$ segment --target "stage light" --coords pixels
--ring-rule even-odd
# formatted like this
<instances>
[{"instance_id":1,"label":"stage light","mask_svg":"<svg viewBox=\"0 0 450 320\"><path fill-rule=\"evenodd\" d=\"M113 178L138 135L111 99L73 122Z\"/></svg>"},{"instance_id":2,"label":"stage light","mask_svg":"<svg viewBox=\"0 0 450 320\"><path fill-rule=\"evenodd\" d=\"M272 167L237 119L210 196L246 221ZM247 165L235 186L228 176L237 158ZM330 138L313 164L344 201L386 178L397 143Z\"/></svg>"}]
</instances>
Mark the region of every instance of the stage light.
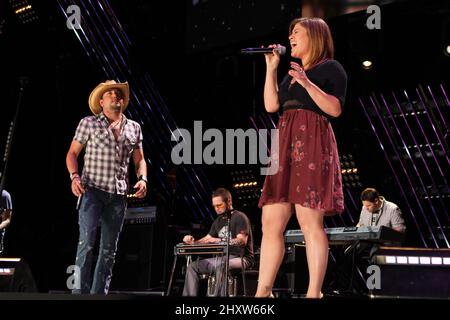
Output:
<instances>
[{"instance_id":1,"label":"stage light","mask_svg":"<svg viewBox=\"0 0 450 320\"><path fill-rule=\"evenodd\" d=\"M394 256L386 256L386 263L391 264L395 264L396 262L396 257Z\"/></svg>"},{"instance_id":2,"label":"stage light","mask_svg":"<svg viewBox=\"0 0 450 320\"><path fill-rule=\"evenodd\" d=\"M257 175L251 170L247 169L245 170L241 170L231 171L231 174L233 183L232 185L235 190L237 198L239 200L241 206L255 206L255 202L259 199L261 192L260 188L258 187L258 183L256 179Z\"/></svg>"},{"instance_id":3,"label":"stage light","mask_svg":"<svg viewBox=\"0 0 450 320\"><path fill-rule=\"evenodd\" d=\"M21 258L0 258L0 262L20 262Z\"/></svg>"},{"instance_id":4,"label":"stage light","mask_svg":"<svg viewBox=\"0 0 450 320\"><path fill-rule=\"evenodd\" d=\"M431 264L434 265L441 265L442 263L442 258L440 257L432 257L431 260Z\"/></svg>"},{"instance_id":5,"label":"stage light","mask_svg":"<svg viewBox=\"0 0 450 320\"><path fill-rule=\"evenodd\" d=\"M399 264L420 265L450 265L450 258L448 257L428 257L408 256L384 256L384 262L382 263L389 264Z\"/></svg>"},{"instance_id":6,"label":"stage light","mask_svg":"<svg viewBox=\"0 0 450 320\"><path fill-rule=\"evenodd\" d=\"M343 154L340 158L340 162L342 177L344 182L343 186L351 188L362 187L362 185L360 181L359 173L359 169L356 167L356 163L352 154Z\"/></svg>"},{"instance_id":7,"label":"stage light","mask_svg":"<svg viewBox=\"0 0 450 320\"><path fill-rule=\"evenodd\" d=\"M408 263L411 264L419 264L419 259L420 258L416 257L410 256L412 257L408 257Z\"/></svg>"},{"instance_id":8,"label":"stage light","mask_svg":"<svg viewBox=\"0 0 450 320\"><path fill-rule=\"evenodd\" d=\"M366 60L362 62L362 67L367 70L372 68L373 64L372 61L368 60Z\"/></svg>"},{"instance_id":9,"label":"stage light","mask_svg":"<svg viewBox=\"0 0 450 320\"><path fill-rule=\"evenodd\" d=\"M27 10L29 10L33 7L31 5L27 5L27 6L22 7L16 10L15 13L18 14L22 13Z\"/></svg>"},{"instance_id":10,"label":"stage light","mask_svg":"<svg viewBox=\"0 0 450 320\"><path fill-rule=\"evenodd\" d=\"M450 45L447 45L445 49L444 50L445 55L449 57L450 57Z\"/></svg>"},{"instance_id":11,"label":"stage light","mask_svg":"<svg viewBox=\"0 0 450 320\"><path fill-rule=\"evenodd\" d=\"M14 269L8 268L0 268L0 275L4 276L13 275L14 273Z\"/></svg>"},{"instance_id":12,"label":"stage light","mask_svg":"<svg viewBox=\"0 0 450 320\"><path fill-rule=\"evenodd\" d=\"M397 258L397 263L400 264L407 264L408 262L407 257L405 256L399 256L395 257Z\"/></svg>"},{"instance_id":13,"label":"stage light","mask_svg":"<svg viewBox=\"0 0 450 320\"><path fill-rule=\"evenodd\" d=\"M21 23L23 24L27 24L38 20L38 17L32 5L26 0L9 0L9 2L15 14L18 18Z\"/></svg>"},{"instance_id":14,"label":"stage light","mask_svg":"<svg viewBox=\"0 0 450 320\"><path fill-rule=\"evenodd\" d=\"M420 260L420 264L427 264L427 265L431 264L431 260L430 257L420 257L419 260Z\"/></svg>"}]
</instances>

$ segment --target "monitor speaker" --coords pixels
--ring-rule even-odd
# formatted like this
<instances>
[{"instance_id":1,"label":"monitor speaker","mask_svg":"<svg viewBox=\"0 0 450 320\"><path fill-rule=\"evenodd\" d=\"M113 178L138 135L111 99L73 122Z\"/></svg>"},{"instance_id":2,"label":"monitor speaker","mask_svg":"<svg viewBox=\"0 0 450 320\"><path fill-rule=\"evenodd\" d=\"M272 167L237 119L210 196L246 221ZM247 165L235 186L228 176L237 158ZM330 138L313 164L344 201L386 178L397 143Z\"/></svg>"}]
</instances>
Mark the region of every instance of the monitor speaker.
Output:
<instances>
[{"instance_id":1,"label":"monitor speaker","mask_svg":"<svg viewBox=\"0 0 450 320\"><path fill-rule=\"evenodd\" d=\"M37 292L37 287L30 269L27 263L21 258L10 258L4 257L0 259L0 292Z\"/></svg>"},{"instance_id":2,"label":"monitor speaker","mask_svg":"<svg viewBox=\"0 0 450 320\"><path fill-rule=\"evenodd\" d=\"M370 292L374 296L426 298L443 298L447 299L450 295L450 249L401 248L397 247L381 247L376 253L374 257L374 262L379 268L379 275L380 283L379 288L375 288Z\"/></svg>"}]
</instances>

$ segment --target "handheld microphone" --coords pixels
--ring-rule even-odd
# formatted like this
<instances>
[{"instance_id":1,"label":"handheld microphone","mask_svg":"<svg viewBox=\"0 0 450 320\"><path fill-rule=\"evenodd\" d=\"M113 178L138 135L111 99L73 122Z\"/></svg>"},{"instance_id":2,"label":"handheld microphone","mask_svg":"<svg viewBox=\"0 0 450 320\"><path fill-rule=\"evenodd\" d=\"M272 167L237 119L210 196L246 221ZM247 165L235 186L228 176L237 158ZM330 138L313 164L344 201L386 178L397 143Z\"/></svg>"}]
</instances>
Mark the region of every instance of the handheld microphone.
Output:
<instances>
[{"instance_id":1,"label":"handheld microphone","mask_svg":"<svg viewBox=\"0 0 450 320\"><path fill-rule=\"evenodd\" d=\"M82 193L79 197L78 195L78 198L76 206L76 210L79 210L81 202L81 200L83 195Z\"/></svg>"},{"instance_id":2,"label":"handheld microphone","mask_svg":"<svg viewBox=\"0 0 450 320\"><path fill-rule=\"evenodd\" d=\"M274 49L276 51L281 55L284 55L286 52L286 47L279 45L281 46L279 46L275 48L247 48L241 49L241 54L263 54L272 53Z\"/></svg>"}]
</instances>

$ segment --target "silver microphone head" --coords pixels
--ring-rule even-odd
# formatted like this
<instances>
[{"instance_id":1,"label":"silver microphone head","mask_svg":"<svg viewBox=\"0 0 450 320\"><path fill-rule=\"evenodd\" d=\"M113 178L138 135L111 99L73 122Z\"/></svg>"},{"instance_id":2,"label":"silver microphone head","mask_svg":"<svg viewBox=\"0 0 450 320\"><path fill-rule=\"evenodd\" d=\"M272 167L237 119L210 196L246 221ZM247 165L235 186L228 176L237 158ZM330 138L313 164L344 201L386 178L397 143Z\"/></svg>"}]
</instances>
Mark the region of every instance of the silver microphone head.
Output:
<instances>
[{"instance_id":1,"label":"silver microphone head","mask_svg":"<svg viewBox=\"0 0 450 320\"><path fill-rule=\"evenodd\" d=\"M279 45L276 49L276 50L280 55L284 55L286 52L286 48L285 46Z\"/></svg>"}]
</instances>

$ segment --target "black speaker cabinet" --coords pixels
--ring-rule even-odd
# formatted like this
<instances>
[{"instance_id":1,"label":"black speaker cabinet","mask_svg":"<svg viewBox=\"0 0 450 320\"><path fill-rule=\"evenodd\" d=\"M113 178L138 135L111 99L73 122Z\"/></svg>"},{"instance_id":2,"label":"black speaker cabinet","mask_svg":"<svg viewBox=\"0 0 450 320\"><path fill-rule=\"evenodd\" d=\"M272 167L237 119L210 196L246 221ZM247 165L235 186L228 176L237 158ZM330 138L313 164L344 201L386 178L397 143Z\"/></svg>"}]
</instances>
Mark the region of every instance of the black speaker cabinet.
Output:
<instances>
[{"instance_id":1,"label":"black speaker cabinet","mask_svg":"<svg viewBox=\"0 0 450 320\"><path fill-rule=\"evenodd\" d=\"M143 223L125 224L120 235L111 285L111 290L150 290L161 287L162 281L164 258L164 239L161 235L161 230L158 230L156 222L150 223Z\"/></svg>"},{"instance_id":2,"label":"black speaker cabinet","mask_svg":"<svg viewBox=\"0 0 450 320\"><path fill-rule=\"evenodd\" d=\"M307 293L309 282L309 273L306 252L306 246L303 244L292 244L286 247L284 259L277 276L275 286L282 289L291 295L302 295ZM334 274L336 267L329 255L328 263L323 285L323 289L331 290L334 280Z\"/></svg>"},{"instance_id":3,"label":"black speaker cabinet","mask_svg":"<svg viewBox=\"0 0 450 320\"><path fill-rule=\"evenodd\" d=\"M0 259L0 292L37 292L37 287L28 264L21 258L8 258L4 257Z\"/></svg>"},{"instance_id":4,"label":"black speaker cabinet","mask_svg":"<svg viewBox=\"0 0 450 320\"><path fill-rule=\"evenodd\" d=\"M307 290L309 279L305 245L293 244L286 247L284 259L277 276L275 287L286 290L288 294L304 294Z\"/></svg>"},{"instance_id":5,"label":"black speaker cabinet","mask_svg":"<svg viewBox=\"0 0 450 320\"><path fill-rule=\"evenodd\" d=\"M374 263L380 267L380 289L375 288L370 292L374 296L386 296L424 298L444 298L448 299L450 296L450 249L429 249L417 248L381 247L376 253L374 257Z\"/></svg>"}]
</instances>

